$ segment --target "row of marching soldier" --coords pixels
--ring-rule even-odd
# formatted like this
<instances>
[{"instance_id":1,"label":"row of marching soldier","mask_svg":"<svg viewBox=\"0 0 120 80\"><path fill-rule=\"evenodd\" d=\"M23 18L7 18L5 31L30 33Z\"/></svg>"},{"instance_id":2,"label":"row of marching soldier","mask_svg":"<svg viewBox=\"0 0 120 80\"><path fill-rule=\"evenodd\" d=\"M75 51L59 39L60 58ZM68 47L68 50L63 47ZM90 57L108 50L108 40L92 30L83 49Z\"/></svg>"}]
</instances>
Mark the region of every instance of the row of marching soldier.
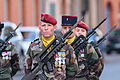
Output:
<instances>
[{"instance_id":1,"label":"row of marching soldier","mask_svg":"<svg viewBox=\"0 0 120 80\"><path fill-rule=\"evenodd\" d=\"M43 70L46 78L44 79L51 80L99 80L99 78L103 69L103 63L101 59L99 59L98 53L97 53L92 45L86 41L86 44L79 46L82 46L82 48L78 50L73 49L76 45L77 44L81 42L79 40L78 43L71 45L78 36L83 35L84 37L85 38L88 32L88 26L82 21L80 21L72 31L73 33L67 37L65 41L64 40L65 45L57 51L49 61L50 64L47 64L47 61L43 67L44 70ZM41 34L39 38L32 41L27 52L27 53L24 66L25 66L25 73L28 74L29 74L38 62L40 60L37 58L41 58L50 51L50 49L54 47L55 44L57 44L57 39L56 42L53 44L52 44L46 52L46 53L41 54L44 49L57 37L59 37L62 39L65 37L61 37L67 34L65 33L69 32L70 28L75 25L76 22L77 24L78 18L77 16L73 16L67 15L62 16L62 22L61 27L62 25L61 31L63 35L61 36L59 36L55 35L54 31L56 30L57 26L56 27L57 22L55 18L52 15L44 13L42 15L41 13L41 18L39 27ZM38 72L36 76L33 78L36 80L42 80L42 76L41 73ZM38 54L40 54L43 56L38 57ZM49 66L50 65L52 66Z\"/></svg>"},{"instance_id":2,"label":"row of marching soldier","mask_svg":"<svg viewBox=\"0 0 120 80\"><path fill-rule=\"evenodd\" d=\"M62 16L61 27L62 25L61 31L62 35L60 36L57 35L53 32L56 30L57 26L57 21L51 14L43 13L41 15L39 28L40 32L40 37L31 42L31 44L29 46L27 53L25 57L24 66L24 70L25 74L22 79L23 80L99 80L99 78L103 70L104 66L103 61L103 56L99 57L100 54L101 56L101 53L98 47L95 48L92 44L88 42L88 25L83 22L82 19L80 21L77 16L65 15ZM10 43L8 43L5 48L4 50L1 50L0 63L0 80L12 80L12 75L13 77L20 68L19 65L19 58L15 49L14 45ZM4 24L0 23L0 31L4 26ZM1 40L0 43L1 43L0 46L2 46L3 40ZM99 53L95 50L99 50Z\"/></svg>"}]
</instances>

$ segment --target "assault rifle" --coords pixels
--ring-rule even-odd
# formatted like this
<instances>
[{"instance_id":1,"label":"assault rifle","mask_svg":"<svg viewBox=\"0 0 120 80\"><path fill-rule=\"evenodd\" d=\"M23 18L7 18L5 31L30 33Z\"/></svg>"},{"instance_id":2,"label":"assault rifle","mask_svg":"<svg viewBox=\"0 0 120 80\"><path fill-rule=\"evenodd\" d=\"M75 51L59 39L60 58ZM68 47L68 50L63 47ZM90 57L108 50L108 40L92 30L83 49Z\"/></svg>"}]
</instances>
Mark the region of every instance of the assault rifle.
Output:
<instances>
[{"instance_id":1,"label":"assault rifle","mask_svg":"<svg viewBox=\"0 0 120 80\"><path fill-rule=\"evenodd\" d=\"M26 74L24 75L26 76L22 76L24 77L20 80L31 80L35 78L37 76L38 76L43 80L47 80L47 78L45 74L44 75L43 67L46 63L47 65L47 61L48 63L50 59L54 57L55 54L59 51L60 51L61 48L66 44L67 44L67 42L65 43L66 38L68 38L73 32L72 31L78 24L83 18L83 16L76 24L72 26L68 32L64 35L63 34L62 38L58 39L59 38L56 38L51 42L49 46L53 45L51 49L50 48L49 52L46 53L47 50L46 49L41 53L39 54L46 54L44 55L39 55L38 58L39 58L38 62L35 67L34 67L30 73ZM56 42L56 43L54 46L53 43ZM48 49L51 47L47 47ZM38 73L39 71L39 75Z\"/></svg>"},{"instance_id":2,"label":"assault rifle","mask_svg":"<svg viewBox=\"0 0 120 80\"><path fill-rule=\"evenodd\" d=\"M0 56L2 56L1 52L7 47L8 43L8 42L15 34L15 32L22 23L21 23L11 32L10 33L6 39L5 40L1 40L0 45Z\"/></svg>"},{"instance_id":3,"label":"assault rifle","mask_svg":"<svg viewBox=\"0 0 120 80\"><path fill-rule=\"evenodd\" d=\"M97 59L92 60L88 65L91 69L92 66L96 66L94 65L100 62L102 66L100 71L99 69L97 72L95 70L94 72L98 74L95 75L100 76L104 67L103 61L103 57L99 48L98 47L102 42L106 40L107 36L110 35L111 31L112 33L114 29L115 31L115 28L118 26L116 25L109 31L101 38L96 42L94 42L92 41L91 43L93 46L98 55L99 58ZM99 78L94 75L93 77L97 79L94 80L99 80L96 78ZM94 70L94 67L93 68Z\"/></svg>"},{"instance_id":4,"label":"assault rifle","mask_svg":"<svg viewBox=\"0 0 120 80\"><path fill-rule=\"evenodd\" d=\"M114 26L113 26L111 30L106 33L103 37L98 40L95 46L96 47L97 47L104 41L105 41L107 36L110 35L111 31L112 33L114 29L115 31L115 28L118 26L116 25Z\"/></svg>"},{"instance_id":5,"label":"assault rifle","mask_svg":"<svg viewBox=\"0 0 120 80\"><path fill-rule=\"evenodd\" d=\"M89 32L87 36L86 35L86 39L83 35L81 35L75 39L75 40L72 44L71 42L71 47L72 45L75 51L79 51L79 50L84 48L87 44L88 41L90 37L96 33L96 31L95 30L108 18L106 18L102 20L91 32ZM76 44L76 45L75 46L75 44Z\"/></svg>"},{"instance_id":6,"label":"assault rifle","mask_svg":"<svg viewBox=\"0 0 120 80\"><path fill-rule=\"evenodd\" d=\"M90 37L94 35L96 33L96 29L108 18L106 18L100 22L93 30L89 33L88 34L86 37L86 38L82 35L81 35L78 37L76 39L71 45L72 45L75 51L76 56L78 59L78 54L77 53L81 50L79 49L84 49L86 46ZM85 70L83 71L78 72L75 76L76 77L87 77L89 73L90 72L85 72L88 70L88 66L89 66L86 62L86 60L78 62L78 65L80 65L84 64L85 66Z\"/></svg>"},{"instance_id":7,"label":"assault rifle","mask_svg":"<svg viewBox=\"0 0 120 80\"><path fill-rule=\"evenodd\" d=\"M105 34L104 36L99 39L96 43L92 41L93 42L91 42L95 49L97 53L100 53L98 49L97 48L102 42L106 40L107 36L111 34L109 33L112 33L115 29L117 26L116 24L113 28L112 26L112 29ZM99 54L98 54L99 57L103 56Z\"/></svg>"}]
</instances>

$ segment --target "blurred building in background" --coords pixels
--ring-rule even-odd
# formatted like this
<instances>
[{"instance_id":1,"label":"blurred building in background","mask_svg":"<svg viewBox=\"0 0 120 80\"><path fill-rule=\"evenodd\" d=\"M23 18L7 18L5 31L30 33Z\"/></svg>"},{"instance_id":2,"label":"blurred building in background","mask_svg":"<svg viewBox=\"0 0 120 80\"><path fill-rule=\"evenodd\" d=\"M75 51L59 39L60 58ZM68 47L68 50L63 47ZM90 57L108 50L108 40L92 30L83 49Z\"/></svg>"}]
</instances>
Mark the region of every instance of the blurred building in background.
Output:
<instances>
[{"instance_id":1,"label":"blurred building in background","mask_svg":"<svg viewBox=\"0 0 120 80\"><path fill-rule=\"evenodd\" d=\"M41 3L39 2L42 0L0 0L0 21L9 21L13 22L17 25L20 23L18 22L23 22L23 26L34 26L39 24L40 16L40 7Z\"/></svg>"},{"instance_id":2,"label":"blurred building in background","mask_svg":"<svg viewBox=\"0 0 120 80\"><path fill-rule=\"evenodd\" d=\"M83 16L85 16L84 22L85 21L89 26L91 28L95 27L97 24L107 16L108 17L107 24L105 25L103 25L99 28L104 32L108 30L116 24L120 23L120 0L86 0L0 0L0 21L10 21L15 23L16 24L17 24L22 21L23 22L23 26L35 26L39 25L40 17L40 13L48 13L52 14L57 20L58 22L58 26L60 29L61 25L61 16L64 15L75 15L79 17L80 19Z\"/></svg>"},{"instance_id":3,"label":"blurred building in background","mask_svg":"<svg viewBox=\"0 0 120 80\"><path fill-rule=\"evenodd\" d=\"M114 0L116 1L112 0L104 0L104 8L105 14L108 18L106 25L106 30L108 30L115 25L118 24L118 27L120 27L119 23L120 25L120 0Z\"/></svg>"},{"instance_id":4,"label":"blurred building in background","mask_svg":"<svg viewBox=\"0 0 120 80\"><path fill-rule=\"evenodd\" d=\"M84 22L85 21L90 27L95 27L101 19L105 18L104 17L103 4L103 0L42 0L41 3L42 1L41 12L46 12L51 14L56 17L59 22L58 21L60 27L61 25L60 26L61 22L61 16L64 15L74 15L79 17L80 19L83 15L85 18Z\"/></svg>"}]
</instances>

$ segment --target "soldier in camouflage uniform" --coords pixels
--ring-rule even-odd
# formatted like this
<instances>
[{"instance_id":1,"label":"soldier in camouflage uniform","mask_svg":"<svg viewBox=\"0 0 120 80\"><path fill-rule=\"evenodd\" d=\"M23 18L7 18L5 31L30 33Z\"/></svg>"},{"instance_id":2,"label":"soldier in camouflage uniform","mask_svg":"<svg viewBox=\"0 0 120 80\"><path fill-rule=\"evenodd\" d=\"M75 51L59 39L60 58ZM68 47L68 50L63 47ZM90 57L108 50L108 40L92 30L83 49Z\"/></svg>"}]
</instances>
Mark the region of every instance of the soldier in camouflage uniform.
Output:
<instances>
[{"instance_id":1,"label":"soldier in camouflage uniform","mask_svg":"<svg viewBox=\"0 0 120 80\"><path fill-rule=\"evenodd\" d=\"M96 63L96 65L91 66L89 66L93 64L90 64L96 62L93 60L97 60L98 58L98 56L95 50L91 44L87 44L86 48L84 49L82 49L78 52L76 52L77 56L76 54L77 57L79 69L77 74L76 74L74 78L70 78L70 79L81 80L96 80L96 76L95 74L96 74L94 71L94 69L99 71L100 70L102 66L101 66L100 62ZM77 16L73 16L65 15L66 16L62 16L62 27L61 31L64 35L69 29L69 28L73 26L77 21ZM78 35L82 35L86 36L87 35L88 27L85 23L84 25L82 21L78 24L78 26L83 26L81 30L82 32L83 30L82 34L80 33L78 33ZM75 31L76 33L77 28L73 30L74 33L67 39L65 40L67 41L71 44L77 37L75 35ZM75 46L75 45L76 44L72 45ZM94 77L95 77L95 79L93 79ZM81 24L82 22L82 25Z\"/></svg>"},{"instance_id":2,"label":"soldier in camouflage uniform","mask_svg":"<svg viewBox=\"0 0 120 80\"><path fill-rule=\"evenodd\" d=\"M15 48L14 45L13 45L10 43L8 43L6 48L5 49L4 51L3 49L1 53L0 51L0 80L12 80L12 78L20 68L19 65L19 57L18 56ZM2 23L0 23L0 34L1 36L2 29L4 26L4 24ZM0 48L2 46L3 40L0 39Z\"/></svg>"},{"instance_id":3,"label":"soldier in camouflage uniform","mask_svg":"<svg viewBox=\"0 0 120 80\"><path fill-rule=\"evenodd\" d=\"M55 18L51 15L50 14L42 13L41 15L41 19L39 28L41 32L41 34L39 38L34 40L35 41L32 41L30 45L26 55L24 67L25 67L25 74L26 74L30 73L33 68L35 63L38 63L37 59L35 58L37 58L37 54L39 54L45 49L48 45L56 36L54 34L54 30L55 32L57 25L56 27L57 22ZM61 52L57 52L56 55L53 56L55 57L49 60L52 66L53 70L51 71L50 71L46 68L49 66L45 66L44 69L44 73L47 77L47 80L67 80L67 79L66 75L70 75L68 76L73 77L75 74L77 70L76 70L78 66L77 65L77 61L72 47L68 44L64 46L60 51ZM34 80L41 80L39 76L37 76L36 76ZM73 75L69 74L69 72L73 73ZM74 69L69 69L72 67L74 67ZM40 55L43 55L47 53L45 53L43 54ZM66 71L67 69L67 73ZM39 71L38 74L39 75ZM54 47L54 44L53 45Z\"/></svg>"},{"instance_id":4,"label":"soldier in camouflage uniform","mask_svg":"<svg viewBox=\"0 0 120 80\"><path fill-rule=\"evenodd\" d=\"M89 67L85 69L87 69L90 70L85 73L88 73L86 77L87 79L88 80L99 80L99 78L103 70L104 65L103 67L103 60L102 62L103 58L102 55L100 58L99 55L101 55L100 49L98 47L96 48L93 47L92 44L88 43L86 49L85 47L84 52L80 51L80 54L78 54L79 58L78 56L78 65L80 60L81 62L82 59L85 60L83 59L87 60L87 64L85 64ZM81 21L77 26L76 29L75 34L78 36L82 35L86 36L88 32L88 27L85 23ZM81 56L83 55L81 53L85 53L85 56Z\"/></svg>"}]
</instances>

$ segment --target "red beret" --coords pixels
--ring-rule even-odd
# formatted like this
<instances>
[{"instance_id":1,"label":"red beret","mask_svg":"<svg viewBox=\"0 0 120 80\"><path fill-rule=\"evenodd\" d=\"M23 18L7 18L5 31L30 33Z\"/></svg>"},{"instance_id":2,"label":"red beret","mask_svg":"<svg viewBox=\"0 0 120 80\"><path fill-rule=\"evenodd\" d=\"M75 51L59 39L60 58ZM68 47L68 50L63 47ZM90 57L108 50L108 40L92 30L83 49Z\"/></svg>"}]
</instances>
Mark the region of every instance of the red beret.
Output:
<instances>
[{"instance_id":1,"label":"red beret","mask_svg":"<svg viewBox=\"0 0 120 80\"><path fill-rule=\"evenodd\" d=\"M77 26L77 27L81 27L87 30L88 32L88 26L82 21L80 21L78 25Z\"/></svg>"},{"instance_id":2,"label":"red beret","mask_svg":"<svg viewBox=\"0 0 120 80\"><path fill-rule=\"evenodd\" d=\"M41 16L41 21L48 23L52 23L50 24L56 25L57 24L57 20L51 15L50 14L42 13Z\"/></svg>"}]
</instances>

